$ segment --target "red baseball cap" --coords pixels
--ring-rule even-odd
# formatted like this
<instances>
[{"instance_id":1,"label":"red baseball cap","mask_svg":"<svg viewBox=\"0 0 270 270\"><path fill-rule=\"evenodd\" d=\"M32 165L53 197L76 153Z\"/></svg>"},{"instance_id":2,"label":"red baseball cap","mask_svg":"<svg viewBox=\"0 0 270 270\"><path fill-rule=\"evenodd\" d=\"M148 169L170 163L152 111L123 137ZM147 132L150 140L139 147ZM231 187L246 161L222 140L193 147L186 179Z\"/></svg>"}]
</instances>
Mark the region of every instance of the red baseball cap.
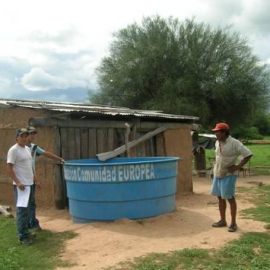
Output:
<instances>
[{"instance_id":1,"label":"red baseball cap","mask_svg":"<svg viewBox=\"0 0 270 270\"><path fill-rule=\"evenodd\" d=\"M217 123L214 129L212 129L212 131L227 130L229 130L230 129L228 125L225 123Z\"/></svg>"}]
</instances>

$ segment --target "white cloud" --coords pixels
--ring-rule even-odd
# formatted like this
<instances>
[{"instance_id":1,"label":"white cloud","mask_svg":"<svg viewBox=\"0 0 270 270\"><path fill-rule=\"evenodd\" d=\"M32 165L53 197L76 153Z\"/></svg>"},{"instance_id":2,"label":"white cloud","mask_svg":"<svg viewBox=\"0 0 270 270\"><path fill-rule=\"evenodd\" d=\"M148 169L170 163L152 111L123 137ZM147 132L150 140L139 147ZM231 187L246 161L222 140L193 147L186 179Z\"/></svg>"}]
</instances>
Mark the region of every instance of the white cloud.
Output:
<instances>
[{"instance_id":1,"label":"white cloud","mask_svg":"<svg viewBox=\"0 0 270 270\"><path fill-rule=\"evenodd\" d=\"M56 90L60 90L66 93L66 99L73 98L73 89L80 89L85 93L90 88L96 88L95 68L99 65L101 58L107 54L113 33L135 22L140 23L143 17L157 15L164 17L172 16L181 20L195 17L196 22L208 23L213 27L232 25L232 29L240 32L243 36L247 36L254 51L264 63L270 60L270 55L270 17L268 13L270 9L270 0L224 0L220 1L214 0L150 0L146 1L138 0L102 0L96 1L75 0L27 0L21 1L15 0L1 1L0 18L0 96L13 95L14 99L23 89L28 97L37 99L39 94L42 99L61 97ZM55 91L58 95L52 95Z\"/></svg>"},{"instance_id":2,"label":"white cloud","mask_svg":"<svg viewBox=\"0 0 270 270\"><path fill-rule=\"evenodd\" d=\"M34 91L47 91L51 89L67 89L68 85L66 81L62 78L50 75L40 68L33 68L31 71L23 76L21 82L24 87L29 90Z\"/></svg>"},{"instance_id":3,"label":"white cloud","mask_svg":"<svg viewBox=\"0 0 270 270\"><path fill-rule=\"evenodd\" d=\"M11 85L11 81L6 78L0 78L0 88L5 91L9 90Z\"/></svg>"}]
</instances>

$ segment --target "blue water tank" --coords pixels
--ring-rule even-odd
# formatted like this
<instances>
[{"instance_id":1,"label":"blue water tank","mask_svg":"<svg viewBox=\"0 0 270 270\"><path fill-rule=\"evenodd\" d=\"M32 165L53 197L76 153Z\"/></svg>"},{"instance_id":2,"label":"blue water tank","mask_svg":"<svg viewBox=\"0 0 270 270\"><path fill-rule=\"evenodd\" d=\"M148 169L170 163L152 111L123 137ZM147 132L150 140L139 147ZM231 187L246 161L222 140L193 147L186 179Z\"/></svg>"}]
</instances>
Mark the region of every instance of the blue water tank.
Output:
<instances>
[{"instance_id":1,"label":"blue water tank","mask_svg":"<svg viewBox=\"0 0 270 270\"><path fill-rule=\"evenodd\" d=\"M69 201L69 210L73 221L79 223L84 223L96 221L111 221L122 218L135 219L140 219L159 215L170 212L175 210L176 179L178 170L177 167L179 158L175 157L137 157L135 158L116 158L105 161L100 161L97 159L89 159L71 160L64 163L64 176L67 186L67 194Z\"/></svg>"}]
</instances>

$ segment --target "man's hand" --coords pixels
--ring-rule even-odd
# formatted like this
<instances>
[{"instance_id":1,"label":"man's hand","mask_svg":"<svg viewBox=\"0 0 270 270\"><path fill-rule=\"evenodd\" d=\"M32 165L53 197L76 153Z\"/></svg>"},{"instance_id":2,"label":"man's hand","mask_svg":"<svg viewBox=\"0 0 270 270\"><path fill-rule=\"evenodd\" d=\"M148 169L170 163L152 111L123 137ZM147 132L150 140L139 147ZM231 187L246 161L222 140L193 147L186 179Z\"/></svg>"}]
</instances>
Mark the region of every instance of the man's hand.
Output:
<instances>
[{"instance_id":1,"label":"man's hand","mask_svg":"<svg viewBox=\"0 0 270 270\"><path fill-rule=\"evenodd\" d=\"M229 173L233 173L238 170L239 170L239 166L235 165L233 165L229 167L228 168Z\"/></svg>"},{"instance_id":2,"label":"man's hand","mask_svg":"<svg viewBox=\"0 0 270 270\"><path fill-rule=\"evenodd\" d=\"M34 182L37 189L40 190L41 189L41 185L40 184L37 180L36 178L35 181L36 182Z\"/></svg>"},{"instance_id":3,"label":"man's hand","mask_svg":"<svg viewBox=\"0 0 270 270\"><path fill-rule=\"evenodd\" d=\"M17 186L21 191L24 191L25 189L24 183L23 185L20 181L19 183L18 181Z\"/></svg>"}]
</instances>

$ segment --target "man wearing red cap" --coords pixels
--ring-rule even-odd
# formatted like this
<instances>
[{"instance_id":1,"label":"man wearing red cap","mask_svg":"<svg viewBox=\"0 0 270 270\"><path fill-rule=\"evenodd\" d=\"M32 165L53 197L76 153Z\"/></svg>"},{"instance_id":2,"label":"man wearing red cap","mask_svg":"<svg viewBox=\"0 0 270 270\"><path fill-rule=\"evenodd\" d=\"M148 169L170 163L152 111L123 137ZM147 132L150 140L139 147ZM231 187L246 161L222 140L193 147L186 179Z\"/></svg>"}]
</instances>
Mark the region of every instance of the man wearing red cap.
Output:
<instances>
[{"instance_id":1,"label":"man wearing red cap","mask_svg":"<svg viewBox=\"0 0 270 270\"><path fill-rule=\"evenodd\" d=\"M237 229L236 218L237 206L235 198L235 187L237 176L235 172L247 163L252 156L252 152L246 147L238 140L230 136L230 130L229 126L225 123L218 123L212 131L215 132L217 139L215 146L216 159L213 174L214 175L212 187L211 194L218 197L220 217L221 217L220 221L219 221L211 225L214 227L227 227L226 216L226 200L228 200L230 206L231 216L231 223L228 230L230 232L235 232ZM244 158L236 165L239 156Z\"/></svg>"}]
</instances>

